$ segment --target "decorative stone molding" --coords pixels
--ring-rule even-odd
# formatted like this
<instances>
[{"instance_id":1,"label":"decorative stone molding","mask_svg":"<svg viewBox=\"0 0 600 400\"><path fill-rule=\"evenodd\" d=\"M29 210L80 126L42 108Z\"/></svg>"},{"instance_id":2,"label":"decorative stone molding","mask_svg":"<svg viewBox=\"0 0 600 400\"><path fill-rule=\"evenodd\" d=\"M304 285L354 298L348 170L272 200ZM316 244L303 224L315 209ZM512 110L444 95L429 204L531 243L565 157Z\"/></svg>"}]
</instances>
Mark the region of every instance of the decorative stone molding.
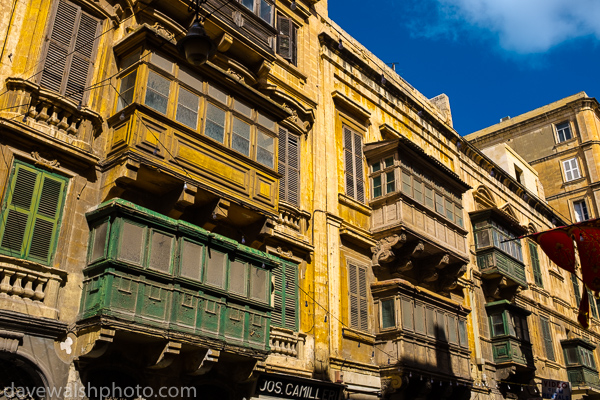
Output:
<instances>
[{"instance_id":1,"label":"decorative stone molding","mask_svg":"<svg viewBox=\"0 0 600 400\"><path fill-rule=\"evenodd\" d=\"M174 361L175 357L179 355L181 350L182 344L177 342L169 341L158 349L158 352L154 351L150 351L149 360L149 364L150 364L148 368L153 369L161 369L169 366Z\"/></svg>"},{"instance_id":2,"label":"decorative stone molding","mask_svg":"<svg viewBox=\"0 0 600 400\"><path fill-rule=\"evenodd\" d=\"M24 335L23 333L20 333L3 330L0 330L0 352L16 353L18 348L22 343Z\"/></svg>"},{"instance_id":3,"label":"decorative stone molding","mask_svg":"<svg viewBox=\"0 0 600 400\"><path fill-rule=\"evenodd\" d=\"M40 154L40 152L36 151L31 152L32 157L36 160L36 165L43 165L51 169L55 169L60 167L60 161L59 163L57 159L52 160L53 156L53 155L48 153L44 153Z\"/></svg>"},{"instance_id":4,"label":"decorative stone molding","mask_svg":"<svg viewBox=\"0 0 600 400\"><path fill-rule=\"evenodd\" d=\"M201 351L191 353L184 361L184 368L186 372L190 375L195 376L203 375L210 371L218 362L220 357L220 351L211 349L206 349Z\"/></svg>"},{"instance_id":5,"label":"decorative stone molding","mask_svg":"<svg viewBox=\"0 0 600 400\"><path fill-rule=\"evenodd\" d=\"M289 330L273 327L271 327L270 340L271 354L297 358L302 355L302 350L305 340L305 335L297 332L293 332Z\"/></svg>"},{"instance_id":6,"label":"decorative stone molding","mask_svg":"<svg viewBox=\"0 0 600 400\"><path fill-rule=\"evenodd\" d=\"M157 22L155 22L151 27L152 29L156 31L156 33L164 37L174 44L176 43L175 36L175 34L166 29L166 28Z\"/></svg>"}]
</instances>

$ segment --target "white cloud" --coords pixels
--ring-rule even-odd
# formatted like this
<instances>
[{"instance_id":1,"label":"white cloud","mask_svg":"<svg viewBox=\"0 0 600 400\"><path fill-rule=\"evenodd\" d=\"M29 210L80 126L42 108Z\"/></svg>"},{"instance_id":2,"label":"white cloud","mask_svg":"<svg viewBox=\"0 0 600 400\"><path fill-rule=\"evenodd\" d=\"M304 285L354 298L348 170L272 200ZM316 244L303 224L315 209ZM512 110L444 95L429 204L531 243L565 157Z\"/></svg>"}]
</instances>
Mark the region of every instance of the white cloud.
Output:
<instances>
[{"instance_id":1,"label":"white cloud","mask_svg":"<svg viewBox=\"0 0 600 400\"><path fill-rule=\"evenodd\" d=\"M596 0L436 0L439 20L434 24L429 24L428 30L420 33L429 36L438 34L442 31L449 33L456 34L456 29L465 29L465 21L468 26L486 30L497 36L499 45L506 50L522 54L541 53L546 51L555 46L571 39L592 35L600 40L600 1Z\"/></svg>"}]
</instances>

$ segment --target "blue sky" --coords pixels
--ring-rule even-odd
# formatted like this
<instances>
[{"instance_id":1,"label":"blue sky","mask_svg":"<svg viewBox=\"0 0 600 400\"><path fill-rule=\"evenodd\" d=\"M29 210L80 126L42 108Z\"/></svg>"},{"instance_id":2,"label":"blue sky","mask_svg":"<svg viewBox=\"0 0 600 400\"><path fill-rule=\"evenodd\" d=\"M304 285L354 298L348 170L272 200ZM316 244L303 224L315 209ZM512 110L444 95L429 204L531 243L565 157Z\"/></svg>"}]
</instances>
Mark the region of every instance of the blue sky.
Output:
<instances>
[{"instance_id":1,"label":"blue sky","mask_svg":"<svg viewBox=\"0 0 600 400\"><path fill-rule=\"evenodd\" d=\"M386 63L397 62L396 71L415 88L429 98L445 92L449 96L454 125L459 134L464 135L497 123L504 116L515 116L584 90L591 97L600 97L600 0L376 0L369 2L354 0L329 0L329 16L340 26Z\"/></svg>"}]
</instances>

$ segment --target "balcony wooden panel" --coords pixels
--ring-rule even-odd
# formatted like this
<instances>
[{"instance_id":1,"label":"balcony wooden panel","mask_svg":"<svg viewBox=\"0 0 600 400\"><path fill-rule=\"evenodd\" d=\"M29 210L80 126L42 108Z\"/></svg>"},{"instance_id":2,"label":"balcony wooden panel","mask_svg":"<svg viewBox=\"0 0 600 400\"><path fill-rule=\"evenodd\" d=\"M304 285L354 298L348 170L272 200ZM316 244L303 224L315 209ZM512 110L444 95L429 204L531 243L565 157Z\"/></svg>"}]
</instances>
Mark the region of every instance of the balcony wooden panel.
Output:
<instances>
[{"instance_id":1,"label":"balcony wooden panel","mask_svg":"<svg viewBox=\"0 0 600 400\"><path fill-rule=\"evenodd\" d=\"M600 393L600 381L598 371L582 365L575 367L567 367L568 380L574 388L575 387L589 386L597 390L595 391Z\"/></svg>"},{"instance_id":2,"label":"balcony wooden panel","mask_svg":"<svg viewBox=\"0 0 600 400\"><path fill-rule=\"evenodd\" d=\"M275 216L277 215L277 205L279 177L276 171L254 161L199 133L171 123L161 116L155 116L152 111L140 105L140 110L136 110L113 128L111 152L108 159L102 164L109 166L113 164L117 165L120 156L124 154L137 159L142 163L149 164L175 175L187 176L200 183L200 187L204 188L220 197L224 194L228 197Z\"/></svg>"},{"instance_id":3,"label":"balcony wooden panel","mask_svg":"<svg viewBox=\"0 0 600 400\"><path fill-rule=\"evenodd\" d=\"M533 358L531 345L511 337L507 337L505 338L496 338L492 339L492 346L494 361L499 364L504 363L514 363L529 366L533 365Z\"/></svg>"},{"instance_id":4,"label":"balcony wooden panel","mask_svg":"<svg viewBox=\"0 0 600 400\"><path fill-rule=\"evenodd\" d=\"M482 273L484 279L487 278L494 278L502 276L508 278L517 284L523 287L527 287L524 264L517 261L500 250L495 248L489 248L489 249L477 251L477 263Z\"/></svg>"}]
</instances>

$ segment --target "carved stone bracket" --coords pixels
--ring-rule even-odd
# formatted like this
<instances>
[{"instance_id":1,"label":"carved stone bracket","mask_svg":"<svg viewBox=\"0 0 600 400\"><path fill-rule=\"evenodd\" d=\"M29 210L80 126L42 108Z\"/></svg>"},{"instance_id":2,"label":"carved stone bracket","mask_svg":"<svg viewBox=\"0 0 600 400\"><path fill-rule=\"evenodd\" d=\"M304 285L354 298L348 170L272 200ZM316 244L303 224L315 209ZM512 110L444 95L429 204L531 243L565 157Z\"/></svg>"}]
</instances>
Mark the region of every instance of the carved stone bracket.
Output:
<instances>
[{"instance_id":1,"label":"carved stone bracket","mask_svg":"<svg viewBox=\"0 0 600 400\"><path fill-rule=\"evenodd\" d=\"M209 349L205 349L205 350L192 353L185 359L184 364L185 371L190 375L196 376L205 374L208 372L218 363L220 355L220 351L216 350Z\"/></svg>"},{"instance_id":2,"label":"carved stone bracket","mask_svg":"<svg viewBox=\"0 0 600 400\"><path fill-rule=\"evenodd\" d=\"M161 369L169 366L180 353L182 345L179 343L170 341L156 349L154 349L149 352L148 363L149 364L148 368L153 369Z\"/></svg>"},{"instance_id":3,"label":"carved stone bracket","mask_svg":"<svg viewBox=\"0 0 600 400\"><path fill-rule=\"evenodd\" d=\"M169 214L170 217L177 219L184 213L186 208L190 206L194 205L197 192L197 187L186 183L181 191L179 197L174 206L174 208Z\"/></svg>"},{"instance_id":4,"label":"carved stone bracket","mask_svg":"<svg viewBox=\"0 0 600 400\"><path fill-rule=\"evenodd\" d=\"M113 341L115 334L115 330L108 328L99 328L101 329L88 331L78 337L77 344L78 351L77 354L79 358L97 358L103 355Z\"/></svg>"},{"instance_id":5,"label":"carved stone bracket","mask_svg":"<svg viewBox=\"0 0 600 400\"><path fill-rule=\"evenodd\" d=\"M407 235L403 233L401 234L395 234L391 236L381 239L375 246L370 249L373 254L372 261L373 266L379 266L381 261L383 263L388 263L394 261L395 255L392 249L402 247L405 243L407 239Z\"/></svg>"},{"instance_id":6,"label":"carved stone bracket","mask_svg":"<svg viewBox=\"0 0 600 400\"><path fill-rule=\"evenodd\" d=\"M403 273L404 273L413 269L414 265L410 258L404 258L400 260L393 266L393 271L391 271L392 276L395 278L401 278Z\"/></svg>"},{"instance_id":7,"label":"carved stone bracket","mask_svg":"<svg viewBox=\"0 0 600 400\"><path fill-rule=\"evenodd\" d=\"M224 219L228 217L229 208L231 204L230 201L220 198L216 203L210 216L208 221L202 227L207 230L213 230L216 226L218 221Z\"/></svg>"}]
</instances>

